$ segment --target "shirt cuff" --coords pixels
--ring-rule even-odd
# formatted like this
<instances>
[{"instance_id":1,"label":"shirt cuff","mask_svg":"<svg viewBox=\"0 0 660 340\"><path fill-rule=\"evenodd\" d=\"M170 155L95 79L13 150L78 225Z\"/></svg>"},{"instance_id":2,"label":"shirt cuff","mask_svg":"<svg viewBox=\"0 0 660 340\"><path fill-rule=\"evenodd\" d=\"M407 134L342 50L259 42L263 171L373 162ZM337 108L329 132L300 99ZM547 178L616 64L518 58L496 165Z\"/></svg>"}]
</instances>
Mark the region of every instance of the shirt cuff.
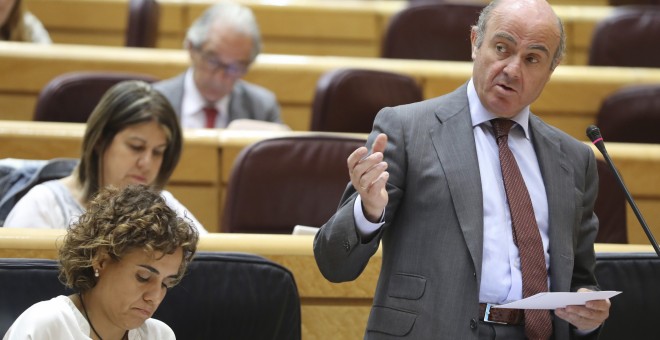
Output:
<instances>
[{"instance_id":1,"label":"shirt cuff","mask_svg":"<svg viewBox=\"0 0 660 340\"><path fill-rule=\"evenodd\" d=\"M376 234L384 223L384 210L380 218L380 222L376 223L370 222L366 217L362 208L361 196L358 194L354 204L354 217L356 226L359 233L362 239L369 239Z\"/></svg>"}]
</instances>

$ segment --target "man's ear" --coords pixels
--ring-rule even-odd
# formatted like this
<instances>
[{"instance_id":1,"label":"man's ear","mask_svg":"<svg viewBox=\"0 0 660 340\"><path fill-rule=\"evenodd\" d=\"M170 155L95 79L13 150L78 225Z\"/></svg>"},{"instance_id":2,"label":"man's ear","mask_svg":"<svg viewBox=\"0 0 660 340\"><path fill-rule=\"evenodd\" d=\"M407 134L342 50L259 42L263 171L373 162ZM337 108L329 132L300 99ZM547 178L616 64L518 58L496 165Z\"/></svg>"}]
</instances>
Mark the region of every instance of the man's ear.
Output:
<instances>
[{"instance_id":1,"label":"man's ear","mask_svg":"<svg viewBox=\"0 0 660 340\"><path fill-rule=\"evenodd\" d=\"M189 41L191 40L186 39L184 43L184 47L188 52L190 58L192 61L193 56L194 48L193 44Z\"/></svg>"},{"instance_id":2,"label":"man's ear","mask_svg":"<svg viewBox=\"0 0 660 340\"><path fill-rule=\"evenodd\" d=\"M552 65L551 70L553 73L557 66L559 66L562 61L563 61L562 58L554 59L553 57L552 61Z\"/></svg>"},{"instance_id":3,"label":"man's ear","mask_svg":"<svg viewBox=\"0 0 660 340\"><path fill-rule=\"evenodd\" d=\"M471 56L472 60L474 60L476 56L476 52L477 48L476 43L476 39L477 35L476 30L477 30L476 26L473 26L471 29L470 37L471 43Z\"/></svg>"}]
</instances>

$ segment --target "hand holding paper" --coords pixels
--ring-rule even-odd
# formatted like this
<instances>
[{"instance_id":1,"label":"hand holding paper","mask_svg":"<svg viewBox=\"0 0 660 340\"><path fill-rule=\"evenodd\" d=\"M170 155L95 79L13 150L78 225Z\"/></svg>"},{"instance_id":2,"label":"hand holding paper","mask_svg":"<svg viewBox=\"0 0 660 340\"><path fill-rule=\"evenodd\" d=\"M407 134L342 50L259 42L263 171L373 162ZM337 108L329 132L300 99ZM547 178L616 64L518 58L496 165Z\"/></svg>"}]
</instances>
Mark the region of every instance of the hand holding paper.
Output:
<instances>
[{"instance_id":1,"label":"hand holding paper","mask_svg":"<svg viewBox=\"0 0 660 340\"><path fill-rule=\"evenodd\" d=\"M493 308L531 309L551 309L564 308L570 305L585 305L587 301L596 300L603 300L622 293L617 291L585 291L583 292L552 292L540 293L524 299L501 305L493 306Z\"/></svg>"},{"instance_id":2,"label":"hand holding paper","mask_svg":"<svg viewBox=\"0 0 660 340\"><path fill-rule=\"evenodd\" d=\"M584 288L580 288L577 293L565 292L556 292L540 293L530 297L510 303L492 307L496 308L542 309L555 309L555 315L560 318L565 320L574 325L577 329L582 330L591 331L600 326L609 315L610 302L609 298L617 295L621 293L620 291L592 291Z\"/></svg>"}]
</instances>

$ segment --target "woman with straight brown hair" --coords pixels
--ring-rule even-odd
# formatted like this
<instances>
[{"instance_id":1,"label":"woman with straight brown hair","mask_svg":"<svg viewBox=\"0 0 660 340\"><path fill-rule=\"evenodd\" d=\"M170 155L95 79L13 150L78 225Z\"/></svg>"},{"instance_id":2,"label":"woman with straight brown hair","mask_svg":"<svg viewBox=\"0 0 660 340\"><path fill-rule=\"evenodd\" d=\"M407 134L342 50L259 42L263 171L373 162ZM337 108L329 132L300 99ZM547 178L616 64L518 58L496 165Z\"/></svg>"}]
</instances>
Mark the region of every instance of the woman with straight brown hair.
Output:
<instances>
[{"instance_id":1,"label":"woman with straight brown hair","mask_svg":"<svg viewBox=\"0 0 660 340\"><path fill-rule=\"evenodd\" d=\"M172 194L164 189L179 160L182 148L182 134L178 119L168 101L147 82L132 80L118 83L106 92L88 119L87 126L82 143L82 153L80 162L71 175L58 180L51 180L35 186L18 201L5 220L4 226L9 227L44 228L66 228L75 218L83 213L89 201L100 189L108 186L123 187L133 184L145 185L159 190L167 203L177 214L190 218L201 233L207 233L204 228L185 207L174 198Z\"/></svg>"}]
</instances>

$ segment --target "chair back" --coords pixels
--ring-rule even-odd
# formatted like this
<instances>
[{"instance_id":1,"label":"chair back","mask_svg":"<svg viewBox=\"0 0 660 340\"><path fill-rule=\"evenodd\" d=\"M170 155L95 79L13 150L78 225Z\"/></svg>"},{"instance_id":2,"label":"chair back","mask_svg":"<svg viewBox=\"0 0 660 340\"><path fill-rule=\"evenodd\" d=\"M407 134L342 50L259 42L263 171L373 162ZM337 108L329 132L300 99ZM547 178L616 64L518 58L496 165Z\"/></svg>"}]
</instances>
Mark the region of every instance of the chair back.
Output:
<instances>
[{"instance_id":1,"label":"chair back","mask_svg":"<svg viewBox=\"0 0 660 340\"><path fill-rule=\"evenodd\" d=\"M0 260L0 305L0 334L4 335L16 319L28 308L32 305L40 301L48 300L59 295L69 295L74 293L66 288L58 279L58 266L57 261L53 260L39 259L19 259L9 258Z\"/></svg>"},{"instance_id":2,"label":"chair back","mask_svg":"<svg viewBox=\"0 0 660 340\"><path fill-rule=\"evenodd\" d=\"M260 256L240 253L200 252L195 256L180 284L170 290L153 317L168 324L180 339L268 339L301 340L301 321L300 300L294 277L289 270ZM58 266L56 260L34 259L0 259L0 334L4 334L18 316L34 303L50 299L58 295L72 294L58 279Z\"/></svg>"},{"instance_id":3,"label":"chair back","mask_svg":"<svg viewBox=\"0 0 660 340\"><path fill-rule=\"evenodd\" d=\"M139 47L152 48L156 46L158 36L159 18L160 11L159 6L156 0L129 0L129 7L128 24L126 32L126 47Z\"/></svg>"},{"instance_id":4,"label":"chair back","mask_svg":"<svg viewBox=\"0 0 660 340\"><path fill-rule=\"evenodd\" d=\"M660 0L609 0L608 3L609 6L616 6L635 5L660 5Z\"/></svg>"},{"instance_id":5,"label":"chair back","mask_svg":"<svg viewBox=\"0 0 660 340\"><path fill-rule=\"evenodd\" d=\"M70 175L78 164L79 159L61 158L57 158L49 160L37 160L15 159L0 159L0 227L3 227L7 217L17 202L30 190L37 185L47 181L59 179Z\"/></svg>"},{"instance_id":6,"label":"chair back","mask_svg":"<svg viewBox=\"0 0 660 340\"><path fill-rule=\"evenodd\" d=\"M485 4L451 3L422 3L418 5L412 5L403 9L391 18L384 35L381 56L385 58L416 59L462 61L471 61L471 47L470 36L471 26L476 24L480 11L484 8Z\"/></svg>"},{"instance_id":7,"label":"chair back","mask_svg":"<svg viewBox=\"0 0 660 340\"><path fill-rule=\"evenodd\" d=\"M605 98L596 117L596 122L600 129L605 141L631 143L660 143L660 83L651 85L640 85L622 88Z\"/></svg>"},{"instance_id":8,"label":"chair back","mask_svg":"<svg viewBox=\"0 0 660 340\"><path fill-rule=\"evenodd\" d=\"M421 89L414 79L408 76L383 71L360 69L343 68L326 72L318 81L313 102L311 131L320 131L368 133L372 130L373 121L376 115L382 107L401 105L423 100Z\"/></svg>"},{"instance_id":9,"label":"chair back","mask_svg":"<svg viewBox=\"0 0 660 340\"><path fill-rule=\"evenodd\" d=\"M660 299L660 291L657 286L660 281L660 258L654 253L597 253L596 258L595 275L601 290L611 290L622 291L622 293L612 298L609 315L597 339L602 340L639 339L656 339L658 335L657 327L658 303Z\"/></svg>"},{"instance_id":10,"label":"chair back","mask_svg":"<svg viewBox=\"0 0 660 340\"><path fill-rule=\"evenodd\" d=\"M599 228L596 240L597 243L620 243L625 244L628 240L627 236L626 201L625 195L614 175L607 164L604 160L597 159L597 167L599 179L599 186L598 195L595 202L594 211L599 220Z\"/></svg>"},{"instance_id":11,"label":"chair back","mask_svg":"<svg viewBox=\"0 0 660 340\"><path fill-rule=\"evenodd\" d=\"M320 227L333 215L336 210L342 194L349 180L346 159L356 149L366 143L364 139L324 135L320 136L295 136L262 140L243 149L234 163L230 178L226 196L221 227L224 232L246 233L287 234L291 233L296 225Z\"/></svg>"},{"instance_id":12,"label":"chair back","mask_svg":"<svg viewBox=\"0 0 660 340\"><path fill-rule=\"evenodd\" d=\"M589 54L589 65L596 66L642 67L660 68L660 44L657 39L660 35L660 6L649 5L641 6L624 6L616 7L608 17L600 21L594 29Z\"/></svg>"},{"instance_id":13,"label":"chair back","mask_svg":"<svg viewBox=\"0 0 660 340\"><path fill-rule=\"evenodd\" d=\"M84 123L107 90L114 85L125 80L142 80L151 83L157 80L154 76L130 73L96 72L73 72L63 74L51 80L41 91L38 97L33 120L38 121L65 122L75 122Z\"/></svg>"},{"instance_id":14,"label":"chair back","mask_svg":"<svg viewBox=\"0 0 660 340\"><path fill-rule=\"evenodd\" d=\"M196 255L180 284L170 290L154 315L155 318L168 324L180 339L262 339L301 340L301 319L300 300L293 274L286 268L260 256L250 254L234 253L203 252Z\"/></svg>"}]
</instances>

